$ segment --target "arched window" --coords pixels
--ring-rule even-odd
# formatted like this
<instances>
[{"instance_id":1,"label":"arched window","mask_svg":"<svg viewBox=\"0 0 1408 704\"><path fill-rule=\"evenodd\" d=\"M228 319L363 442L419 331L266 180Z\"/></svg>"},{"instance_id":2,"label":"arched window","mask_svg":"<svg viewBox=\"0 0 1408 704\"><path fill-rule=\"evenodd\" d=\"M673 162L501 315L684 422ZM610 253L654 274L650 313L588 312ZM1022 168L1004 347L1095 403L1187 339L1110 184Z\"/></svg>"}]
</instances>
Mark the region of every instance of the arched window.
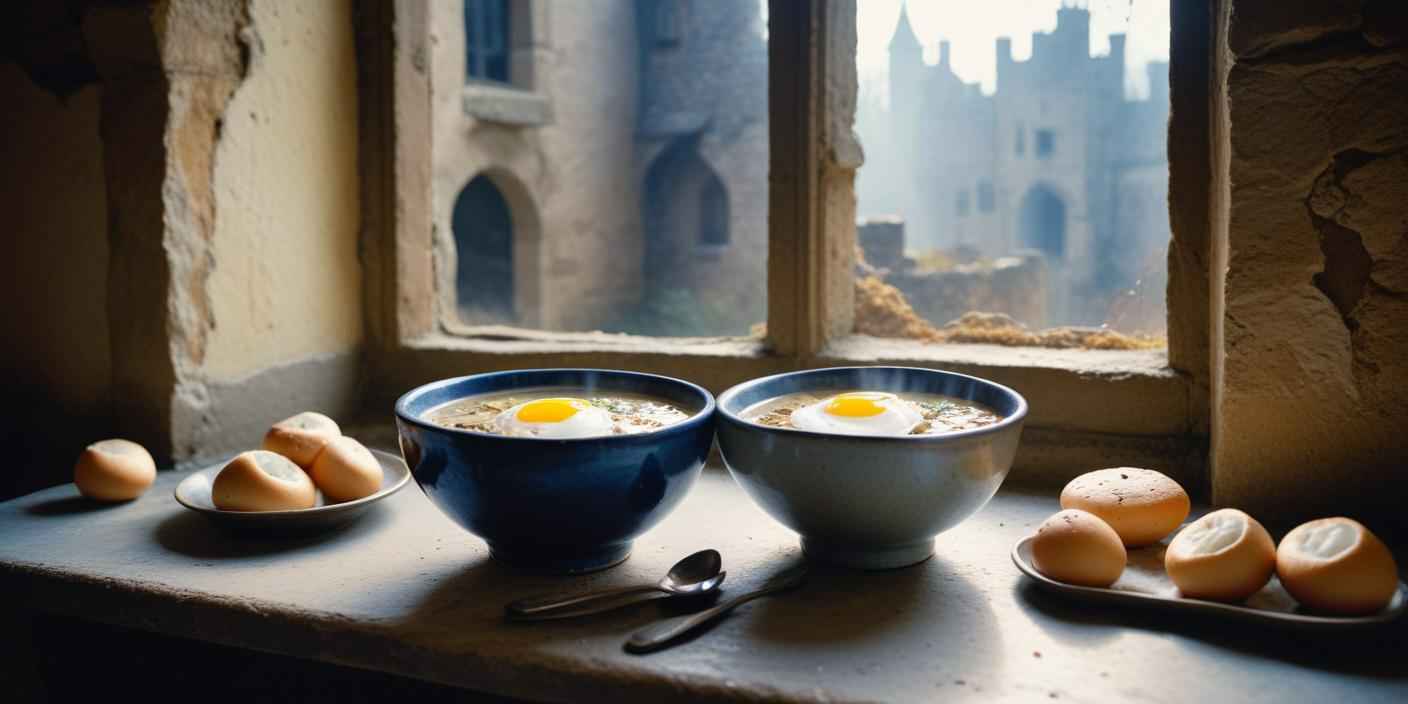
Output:
<instances>
[{"instance_id":1,"label":"arched window","mask_svg":"<svg viewBox=\"0 0 1408 704\"><path fill-rule=\"evenodd\" d=\"M506 323L515 321L514 295L513 225L508 204L500 191L487 176L479 175L469 182L456 198L452 215L452 227L457 255L456 279L458 308L462 322L473 324Z\"/></svg>"},{"instance_id":2,"label":"arched window","mask_svg":"<svg viewBox=\"0 0 1408 704\"><path fill-rule=\"evenodd\" d=\"M676 141L657 158L648 171L645 182L643 210L646 228L645 269L647 276L660 284L678 287L680 274L692 269L695 255L714 251L730 242L728 194L720 178L697 152L697 138L685 138Z\"/></svg>"},{"instance_id":3,"label":"arched window","mask_svg":"<svg viewBox=\"0 0 1408 704\"><path fill-rule=\"evenodd\" d=\"M1019 232L1022 246L1039 250L1050 258L1059 259L1064 256L1064 251L1066 228L1066 206L1059 196L1048 187L1039 185L1031 188L1023 198L1019 216Z\"/></svg>"},{"instance_id":4,"label":"arched window","mask_svg":"<svg viewBox=\"0 0 1408 704\"><path fill-rule=\"evenodd\" d=\"M729 207L727 193L719 178L711 172L704 186L701 201L699 244L708 247L722 247L727 245L730 239L729 224Z\"/></svg>"}]
</instances>

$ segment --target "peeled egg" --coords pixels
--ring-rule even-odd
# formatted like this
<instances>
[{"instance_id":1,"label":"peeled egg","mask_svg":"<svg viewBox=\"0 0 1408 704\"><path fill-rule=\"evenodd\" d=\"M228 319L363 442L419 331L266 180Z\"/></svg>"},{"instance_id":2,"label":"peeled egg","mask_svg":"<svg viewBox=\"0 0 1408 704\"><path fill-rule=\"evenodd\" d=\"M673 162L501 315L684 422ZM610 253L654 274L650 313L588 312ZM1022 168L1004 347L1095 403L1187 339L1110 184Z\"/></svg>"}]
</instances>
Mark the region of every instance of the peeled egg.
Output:
<instances>
[{"instance_id":1,"label":"peeled egg","mask_svg":"<svg viewBox=\"0 0 1408 704\"><path fill-rule=\"evenodd\" d=\"M609 413L582 399L565 397L540 399L518 404L496 416L494 422L497 428L502 434L511 436L562 439L608 435L612 433L613 425Z\"/></svg>"},{"instance_id":2,"label":"peeled egg","mask_svg":"<svg viewBox=\"0 0 1408 704\"><path fill-rule=\"evenodd\" d=\"M88 445L80 456L74 467L74 482L82 495L91 499L102 501L125 501L134 499L142 495L155 480L156 470L154 460L148 451L138 443L122 439L108 439Z\"/></svg>"},{"instance_id":3,"label":"peeled egg","mask_svg":"<svg viewBox=\"0 0 1408 704\"><path fill-rule=\"evenodd\" d=\"M212 501L218 509L234 511L262 511L312 508L316 502L316 492L313 482L305 472L288 458L273 452L258 450L241 453L223 467L212 482Z\"/></svg>"},{"instance_id":4,"label":"peeled egg","mask_svg":"<svg viewBox=\"0 0 1408 704\"><path fill-rule=\"evenodd\" d=\"M907 435L912 428L923 420L923 414L911 404L900 399L895 394L880 392L854 392L841 394L798 409L791 414L790 421L795 428L816 432L859 435Z\"/></svg>"},{"instance_id":5,"label":"peeled egg","mask_svg":"<svg viewBox=\"0 0 1408 704\"><path fill-rule=\"evenodd\" d=\"M1241 601L1260 590L1269 580L1276 566L1275 545L1265 528L1251 516L1237 509L1225 508L1208 514L1184 527L1172 540L1165 553L1165 570L1182 594L1187 597L1226 601Z\"/></svg>"},{"instance_id":6,"label":"peeled egg","mask_svg":"<svg viewBox=\"0 0 1408 704\"><path fill-rule=\"evenodd\" d=\"M341 436L341 431L337 423L327 416L316 412L303 412L277 422L267 431L262 444L262 449L280 454L288 458L301 467L308 468L326 444L333 438Z\"/></svg>"},{"instance_id":7,"label":"peeled egg","mask_svg":"<svg viewBox=\"0 0 1408 704\"><path fill-rule=\"evenodd\" d=\"M1119 536L1109 524L1093 514L1078 509L1067 509L1054 514L1041 524L1031 542L1032 561L1037 570L1044 575L1060 582L1089 587L1108 587L1120 577L1126 564L1127 552Z\"/></svg>"},{"instance_id":8,"label":"peeled egg","mask_svg":"<svg viewBox=\"0 0 1408 704\"><path fill-rule=\"evenodd\" d=\"M355 439L347 436L340 436L330 441L317 456L308 472L312 480L328 499L334 502L345 502L369 496L380 489L383 478L383 470L376 458L368 449Z\"/></svg>"},{"instance_id":9,"label":"peeled egg","mask_svg":"<svg viewBox=\"0 0 1408 704\"><path fill-rule=\"evenodd\" d=\"M1315 610L1344 615L1361 615L1374 613L1388 605L1398 587L1397 568L1393 556L1381 540L1360 523L1344 516L1311 521L1295 528L1283 538L1276 552L1276 571L1283 586L1300 603Z\"/></svg>"}]
</instances>

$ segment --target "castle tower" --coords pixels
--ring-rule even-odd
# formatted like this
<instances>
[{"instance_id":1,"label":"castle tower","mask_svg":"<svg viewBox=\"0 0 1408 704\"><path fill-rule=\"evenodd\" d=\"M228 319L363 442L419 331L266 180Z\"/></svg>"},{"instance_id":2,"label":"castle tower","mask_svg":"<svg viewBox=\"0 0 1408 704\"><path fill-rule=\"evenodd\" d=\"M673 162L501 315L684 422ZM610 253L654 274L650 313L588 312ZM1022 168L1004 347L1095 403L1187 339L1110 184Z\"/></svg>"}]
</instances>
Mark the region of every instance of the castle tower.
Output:
<instances>
[{"instance_id":1,"label":"castle tower","mask_svg":"<svg viewBox=\"0 0 1408 704\"><path fill-rule=\"evenodd\" d=\"M889 87L890 109L892 116L907 121L914 117L920 103L920 90L923 61L923 49L909 21L906 4L902 4L897 25L888 46L889 60Z\"/></svg>"}]
</instances>

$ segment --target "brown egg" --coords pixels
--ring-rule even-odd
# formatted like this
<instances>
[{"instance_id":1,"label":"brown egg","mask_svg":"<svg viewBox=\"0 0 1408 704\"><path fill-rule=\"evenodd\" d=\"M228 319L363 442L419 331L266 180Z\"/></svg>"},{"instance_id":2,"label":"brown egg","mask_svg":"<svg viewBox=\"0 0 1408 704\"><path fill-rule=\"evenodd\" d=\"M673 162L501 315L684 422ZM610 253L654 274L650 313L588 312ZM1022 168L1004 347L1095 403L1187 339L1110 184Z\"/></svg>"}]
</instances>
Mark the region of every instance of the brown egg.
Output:
<instances>
[{"instance_id":1,"label":"brown egg","mask_svg":"<svg viewBox=\"0 0 1408 704\"><path fill-rule=\"evenodd\" d=\"M1108 587L1118 579L1126 564L1127 552L1118 535L1108 524L1093 514L1081 510L1069 509L1058 512L1044 521L1031 541L1032 560L1037 570L1048 577L1065 583L1095 587Z\"/></svg>"},{"instance_id":2,"label":"brown egg","mask_svg":"<svg viewBox=\"0 0 1408 704\"><path fill-rule=\"evenodd\" d=\"M300 413L275 423L267 432L262 443L262 449L283 455L304 469L309 468L321 450L331 439L341 436L341 431L336 422L327 416L320 413L310 411Z\"/></svg>"},{"instance_id":3,"label":"brown egg","mask_svg":"<svg viewBox=\"0 0 1408 704\"><path fill-rule=\"evenodd\" d=\"M1164 555L1166 572L1183 595L1188 597L1224 601L1242 601L1262 588L1274 573L1276 558L1275 545L1265 528L1251 516L1237 509L1225 508L1208 514L1184 527L1171 542Z\"/></svg>"},{"instance_id":4,"label":"brown egg","mask_svg":"<svg viewBox=\"0 0 1408 704\"><path fill-rule=\"evenodd\" d=\"M309 471L310 477L330 502L343 502L358 499L375 493L380 489L383 477L382 467L373 454L356 439L344 435L330 441L317 456Z\"/></svg>"},{"instance_id":5,"label":"brown egg","mask_svg":"<svg viewBox=\"0 0 1408 704\"><path fill-rule=\"evenodd\" d=\"M1060 502L1063 508L1080 509L1095 514L1108 523L1120 536L1126 546L1137 547L1156 543L1177 528L1188 515L1190 508L1189 497L1182 487L1165 475L1153 470L1125 467L1093 471L1077 477L1067 484L1061 493Z\"/></svg>"},{"instance_id":6,"label":"brown egg","mask_svg":"<svg viewBox=\"0 0 1408 704\"><path fill-rule=\"evenodd\" d=\"M1300 603L1312 609L1340 615L1366 615L1382 610L1390 601L1398 586L1397 568L1393 556L1381 540L1361 524L1345 516L1310 521L1295 528L1282 539L1276 554L1276 571L1284 587Z\"/></svg>"},{"instance_id":7,"label":"brown egg","mask_svg":"<svg viewBox=\"0 0 1408 704\"><path fill-rule=\"evenodd\" d=\"M286 457L272 452L259 450L241 453L222 468L212 484L212 501L218 509L233 511L264 511L301 509L313 507L316 501L316 492L313 482L303 470Z\"/></svg>"},{"instance_id":8,"label":"brown egg","mask_svg":"<svg viewBox=\"0 0 1408 704\"><path fill-rule=\"evenodd\" d=\"M127 501L141 496L154 482L156 475L155 463L149 452L140 444L124 439L107 439L89 445L81 454L74 466L74 482L82 495L100 501Z\"/></svg>"}]
</instances>

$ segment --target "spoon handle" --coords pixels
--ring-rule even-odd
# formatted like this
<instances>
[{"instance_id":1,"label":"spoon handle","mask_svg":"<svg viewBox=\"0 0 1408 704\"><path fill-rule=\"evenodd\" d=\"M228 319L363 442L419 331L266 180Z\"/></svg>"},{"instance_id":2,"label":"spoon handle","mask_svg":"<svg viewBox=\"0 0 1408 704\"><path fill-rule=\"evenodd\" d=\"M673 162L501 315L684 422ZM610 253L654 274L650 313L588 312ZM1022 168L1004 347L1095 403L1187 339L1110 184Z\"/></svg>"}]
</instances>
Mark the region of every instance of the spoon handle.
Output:
<instances>
[{"instance_id":1,"label":"spoon handle","mask_svg":"<svg viewBox=\"0 0 1408 704\"><path fill-rule=\"evenodd\" d=\"M653 597L653 592L660 591L657 585L629 586L567 596L558 595L523 599L508 604L505 608L508 617L512 620L541 620L590 614L613 609ZM637 595L634 599L623 601L622 597Z\"/></svg>"},{"instance_id":2,"label":"spoon handle","mask_svg":"<svg viewBox=\"0 0 1408 704\"><path fill-rule=\"evenodd\" d=\"M660 649L681 636L728 613L735 608L754 599L795 588L801 584L805 575L804 570L797 570L774 578L760 588L698 613L661 622L642 629L633 634L624 645L627 650L634 653L645 653Z\"/></svg>"}]
</instances>

